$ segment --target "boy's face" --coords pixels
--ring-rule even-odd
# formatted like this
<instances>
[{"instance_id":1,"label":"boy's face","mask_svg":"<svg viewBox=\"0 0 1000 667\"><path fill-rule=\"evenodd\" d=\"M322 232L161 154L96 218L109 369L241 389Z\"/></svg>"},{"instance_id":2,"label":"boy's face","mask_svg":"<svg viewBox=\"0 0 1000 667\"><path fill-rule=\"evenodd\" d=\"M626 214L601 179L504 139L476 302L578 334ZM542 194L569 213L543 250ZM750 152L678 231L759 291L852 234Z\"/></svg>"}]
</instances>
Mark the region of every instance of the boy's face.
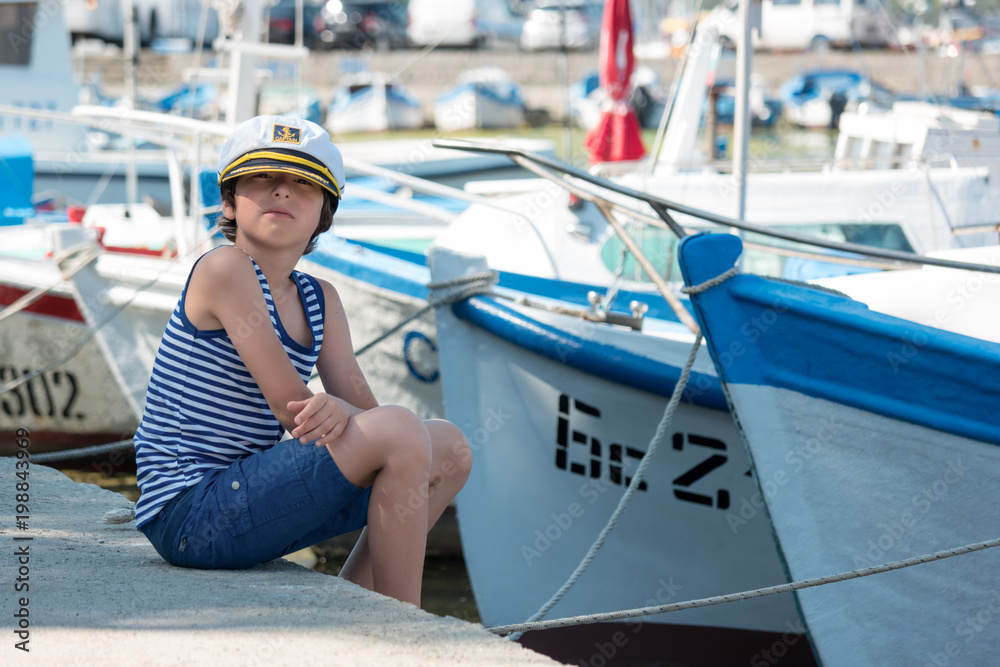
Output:
<instances>
[{"instance_id":1,"label":"boy's face","mask_svg":"<svg viewBox=\"0 0 1000 667\"><path fill-rule=\"evenodd\" d=\"M317 229L324 200L324 191L318 184L304 177L277 171L270 171L239 176L236 183L233 205L223 202L223 213L227 218L236 220L238 241L241 235L267 245L302 245L303 249Z\"/></svg>"}]
</instances>

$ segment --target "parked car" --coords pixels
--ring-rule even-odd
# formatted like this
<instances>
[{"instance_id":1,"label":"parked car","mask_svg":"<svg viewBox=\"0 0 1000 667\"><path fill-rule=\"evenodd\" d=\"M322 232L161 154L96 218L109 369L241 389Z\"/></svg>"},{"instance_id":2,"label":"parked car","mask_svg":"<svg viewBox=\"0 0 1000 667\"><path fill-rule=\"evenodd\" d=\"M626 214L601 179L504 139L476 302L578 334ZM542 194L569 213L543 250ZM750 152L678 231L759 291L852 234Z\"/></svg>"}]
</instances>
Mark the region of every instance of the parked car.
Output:
<instances>
[{"instance_id":1,"label":"parked car","mask_svg":"<svg viewBox=\"0 0 1000 667\"><path fill-rule=\"evenodd\" d=\"M494 48L502 45L515 48L519 45L523 26L528 9L521 0L478 0L477 5L477 11L475 21L480 46L488 48Z\"/></svg>"},{"instance_id":2,"label":"parked car","mask_svg":"<svg viewBox=\"0 0 1000 667\"><path fill-rule=\"evenodd\" d=\"M268 28L268 41L272 43L291 44L295 43L296 26L297 0L275 0L269 7L267 16ZM302 0L303 10L303 39L305 46L314 47L319 44L319 39L313 27L315 21L324 7L326 0Z\"/></svg>"},{"instance_id":3,"label":"parked car","mask_svg":"<svg viewBox=\"0 0 1000 667\"><path fill-rule=\"evenodd\" d=\"M479 45L481 41L476 24L477 0L410 0L408 12L408 35L411 44L418 47L433 45L451 47L474 47Z\"/></svg>"},{"instance_id":4,"label":"parked car","mask_svg":"<svg viewBox=\"0 0 1000 667\"><path fill-rule=\"evenodd\" d=\"M217 12L209 8L203 34L199 34L202 6L201 0L133 0L133 7L136 13L140 43L145 47L160 39L188 39L193 46L200 39L206 44L210 44L219 34L219 24ZM89 0L64 0L63 13L67 27L74 40L80 38L95 38L122 46L124 39L124 0L103 0L96 2Z\"/></svg>"},{"instance_id":5,"label":"parked car","mask_svg":"<svg viewBox=\"0 0 1000 667\"><path fill-rule=\"evenodd\" d=\"M520 45L525 50L559 49L565 44L566 49L581 50L590 50L596 48L599 40L602 4L580 0L539 0L528 14L522 27ZM562 24L562 14L565 10L565 37Z\"/></svg>"},{"instance_id":6,"label":"parked car","mask_svg":"<svg viewBox=\"0 0 1000 667\"><path fill-rule=\"evenodd\" d=\"M328 48L360 48L371 46L381 49L388 48L402 48L408 46L407 25L408 2L404 0L393 0L377 2L347 2L340 0L328 0L314 21L313 29L317 36L319 45Z\"/></svg>"}]
</instances>

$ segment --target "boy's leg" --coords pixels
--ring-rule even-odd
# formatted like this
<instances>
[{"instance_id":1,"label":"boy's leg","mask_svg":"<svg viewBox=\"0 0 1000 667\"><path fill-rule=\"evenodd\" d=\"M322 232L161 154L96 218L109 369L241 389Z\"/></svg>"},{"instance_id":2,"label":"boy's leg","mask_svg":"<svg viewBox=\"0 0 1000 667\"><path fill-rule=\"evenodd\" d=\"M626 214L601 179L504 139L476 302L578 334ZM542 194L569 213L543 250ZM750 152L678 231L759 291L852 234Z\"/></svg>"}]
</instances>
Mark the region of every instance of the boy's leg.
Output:
<instances>
[{"instance_id":1,"label":"boy's leg","mask_svg":"<svg viewBox=\"0 0 1000 667\"><path fill-rule=\"evenodd\" d=\"M426 513L428 530L435 524L449 504L465 484L471 469L472 457L467 440L457 427L445 420L427 420L423 422L431 441L431 461L429 481L426 497L409 497L406 504L396 510L401 519L418 513ZM341 577L373 590L373 576L368 531L367 527L362 533L341 571Z\"/></svg>"},{"instance_id":2,"label":"boy's leg","mask_svg":"<svg viewBox=\"0 0 1000 667\"><path fill-rule=\"evenodd\" d=\"M427 510L409 513L404 511L414 499L427 499L431 460L431 437L423 422L408 410L393 405L370 410L351 418L343 432L327 449L345 478L359 487L372 486L365 539L369 549L367 575L351 580L350 570L343 574L346 578L381 593L419 606L428 517Z\"/></svg>"}]
</instances>

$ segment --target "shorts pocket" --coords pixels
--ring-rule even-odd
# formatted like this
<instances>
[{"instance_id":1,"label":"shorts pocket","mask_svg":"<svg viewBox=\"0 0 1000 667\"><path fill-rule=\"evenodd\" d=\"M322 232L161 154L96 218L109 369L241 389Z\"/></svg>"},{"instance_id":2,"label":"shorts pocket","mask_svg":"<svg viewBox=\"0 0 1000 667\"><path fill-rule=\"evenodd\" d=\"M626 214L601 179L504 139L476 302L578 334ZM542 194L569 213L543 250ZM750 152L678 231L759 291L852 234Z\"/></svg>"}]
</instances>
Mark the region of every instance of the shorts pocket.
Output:
<instances>
[{"instance_id":1,"label":"shorts pocket","mask_svg":"<svg viewBox=\"0 0 1000 667\"><path fill-rule=\"evenodd\" d=\"M218 509L231 534L237 536L248 532L254 527L250 514L248 499L248 486L243 468L244 459L240 459L232 464L217 478L214 490Z\"/></svg>"}]
</instances>

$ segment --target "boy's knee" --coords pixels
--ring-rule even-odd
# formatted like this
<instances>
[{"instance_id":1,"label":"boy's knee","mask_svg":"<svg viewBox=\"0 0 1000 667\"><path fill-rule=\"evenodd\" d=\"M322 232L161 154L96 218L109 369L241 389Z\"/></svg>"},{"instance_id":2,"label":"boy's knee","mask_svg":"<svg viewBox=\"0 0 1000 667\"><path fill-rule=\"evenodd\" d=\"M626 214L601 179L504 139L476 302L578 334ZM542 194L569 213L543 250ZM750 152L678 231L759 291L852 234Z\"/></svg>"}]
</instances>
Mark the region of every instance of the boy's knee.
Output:
<instances>
[{"instance_id":1,"label":"boy's knee","mask_svg":"<svg viewBox=\"0 0 1000 667\"><path fill-rule=\"evenodd\" d=\"M450 439L449 457L451 461L456 468L458 473L467 478L471 472L473 459L471 448L466 437L458 428L453 426L454 435Z\"/></svg>"},{"instance_id":2,"label":"boy's knee","mask_svg":"<svg viewBox=\"0 0 1000 667\"><path fill-rule=\"evenodd\" d=\"M390 439L396 456L405 456L414 465L429 466L431 459L431 446L430 437L422 420L411 411L399 406L386 406L379 409L385 411L380 416L380 421L387 430L387 435Z\"/></svg>"}]
</instances>

